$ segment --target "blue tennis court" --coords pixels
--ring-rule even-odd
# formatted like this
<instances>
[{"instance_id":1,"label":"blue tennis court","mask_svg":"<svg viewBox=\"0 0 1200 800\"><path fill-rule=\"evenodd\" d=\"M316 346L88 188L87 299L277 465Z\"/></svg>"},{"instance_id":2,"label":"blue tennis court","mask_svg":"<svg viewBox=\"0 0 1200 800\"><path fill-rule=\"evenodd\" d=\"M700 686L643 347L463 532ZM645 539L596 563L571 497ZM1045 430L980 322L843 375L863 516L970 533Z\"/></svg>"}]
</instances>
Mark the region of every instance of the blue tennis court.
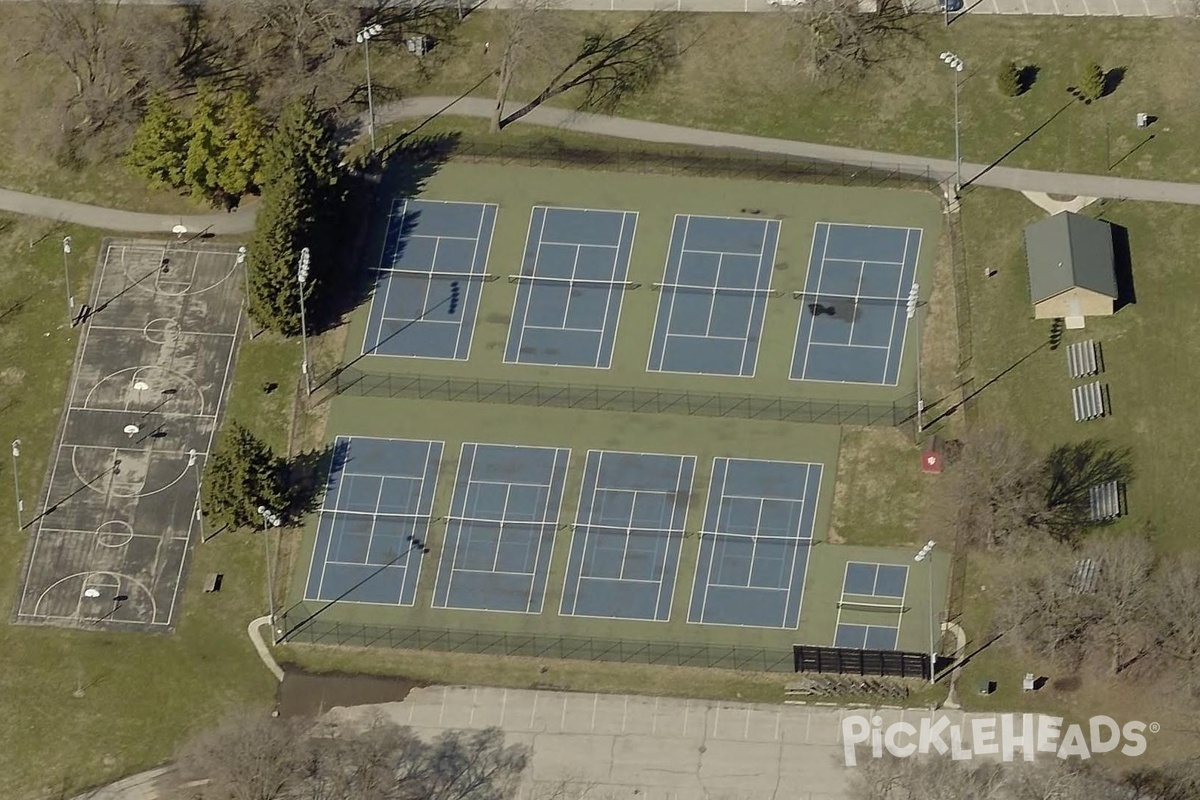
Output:
<instances>
[{"instance_id":1,"label":"blue tennis court","mask_svg":"<svg viewBox=\"0 0 1200 800\"><path fill-rule=\"evenodd\" d=\"M821 464L722 458L715 458L689 612L689 622L738 626L794 629L798 627L803 587L815 520L823 468Z\"/></svg>"},{"instance_id":2,"label":"blue tennis court","mask_svg":"<svg viewBox=\"0 0 1200 800\"><path fill-rule=\"evenodd\" d=\"M803 380L895 386L898 381L907 323L906 310L907 299L914 282L922 233L922 229L820 222L815 225L813 242L802 300L790 378Z\"/></svg>"},{"instance_id":3,"label":"blue tennis court","mask_svg":"<svg viewBox=\"0 0 1200 800\"><path fill-rule=\"evenodd\" d=\"M465 443L462 449L432 603L433 607L538 614L542 608L570 451L562 448Z\"/></svg>"},{"instance_id":4,"label":"blue tennis court","mask_svg":"<svg viewBox=\"0 0 1200 800\"><path fill-rule=\"evenodd\" d=\"M772 295L771 281L780 228L779 220L676 215L662 283L654 285L660 294L653 337L647 367L647 371L748 377L754 375L768 298Z\"/></svg>"},{"instance_id":5,"label":"blue tennis court","mask_svg":"<svg viewBox=\"0 0 1200 800\"><path fill-rule=\"evenodd\" d=\"M839 602L834 645L840 647L892 650L896 648L906 592L908 566L852 561L847 563L844 575L842 594Z\"/></svg>"},{"instance_id":6,"label":"blue tennis court","mask_svg":"<svg viewBox=\"0 0 1200 800\"><path fill-rule=\"evenodd\" d=\"M692 456L594 451L588 452L560 611L561 615L663 621L669 619L696 459Z\"/></svg>"},{"instance_id":7,"label":"blue tennis court","mask_svg":"<svg viewBox=\"0 0 1200 800\"><path fill-rule=\"evenodd\" d=\"M637 212L536 207L532 211L521 270L509 280L519 283L504 357L504 362L608 369L611 365L624 289L628 288L627 276L637 219Z\"/></svg>"},{"instance_id":8,"label":"blue tennis court","mask_svg":"<svg viewBox=\"0 0 1200 800\"><path fill-rule=\"evenodd\" d=\"M337 437L334 446L334 464L319 517L318 528L305 591L305 599L398 605L413 605L430 517L443 444L437 441L380 439L363 437Z\"/></svg>"},{"instance_id":9,"label":"blue tennis court","mask_svg":"<svg viewBox=\"0 0 1200 800\"><path fill-rule=\"evenodd\" d=\"M373 355L458 360L468 359L482 289L497 210L493 204L407 199L394 201L379 267L362 352ZM460 295L457 309L450 297L456 291Z\"/></svg>"}]
</instances>

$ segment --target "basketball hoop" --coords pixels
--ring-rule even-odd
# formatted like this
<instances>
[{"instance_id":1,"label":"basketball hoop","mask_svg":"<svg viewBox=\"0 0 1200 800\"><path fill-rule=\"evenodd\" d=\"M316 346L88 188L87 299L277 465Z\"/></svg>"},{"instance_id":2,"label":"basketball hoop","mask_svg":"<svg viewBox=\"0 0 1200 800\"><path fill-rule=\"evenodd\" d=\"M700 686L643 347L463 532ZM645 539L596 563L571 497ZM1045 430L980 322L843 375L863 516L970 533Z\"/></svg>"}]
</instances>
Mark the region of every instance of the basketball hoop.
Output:
<instances>
[{"instance_id":1,"label":"basketball hoop","mask_svg":"<svg viewBox=\"0 0 1200 800\"><path fill-rule=\"evenodd\" d=\"M89 588L84 591L84 596L90 598L94 599L100 597L101 592L100 594L99 590L93 588Z\"/></svg>"},{"instance_id":2,"label":"basketball hoop","mask_svg":"<svg viewBox=\"0 0 1200 800\"><path fill-rule=\"evenodd\" d=\"M139 432L140 430L139 426L133 424L129 424L124 427L124 432L131 438Z\"/></svg>"}]
</instances>

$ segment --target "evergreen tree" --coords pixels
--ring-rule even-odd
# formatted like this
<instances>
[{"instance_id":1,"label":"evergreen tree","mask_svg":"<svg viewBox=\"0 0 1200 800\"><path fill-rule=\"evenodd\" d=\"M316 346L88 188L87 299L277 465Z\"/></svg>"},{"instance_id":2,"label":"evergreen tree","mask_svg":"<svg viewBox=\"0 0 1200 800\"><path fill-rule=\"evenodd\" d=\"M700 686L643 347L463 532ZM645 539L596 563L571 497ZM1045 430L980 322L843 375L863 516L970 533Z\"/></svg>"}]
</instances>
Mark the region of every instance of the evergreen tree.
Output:
<instances>
[{"instance_id":1,"label":"evergreen tree","mask_svg":"<svg viewBox=\"0 0 1200 800\"><path fill-rule=\"evenodd\" d=\"M290 336L300 332L299 311L300 295L296 275L299 252L305 246L312 251L312 268L306 288L311 299L322 281L321 269L335 262L332 242L336 235L332 223L338 204L339 153L331 118L319 110L310 96L303 96L290 102L282 112L274 132L264 147L262 201L249 251L250 311L256 321L265 328Z\"/></svg>"},{"instance_id":2,"label":"evergreen tree","mask_svg":"<svg viewBox=\"0 0 1200 800\"><path fill-rule=\"evenodd\" d=\"M267 143L263 159L263 174L266 181L290 168L310 181L313 188L333 185L338 179L340 158L335 136L335 127L329 114L318 109L312 95L304 95L293 100L286 105L277 120L274 133Z\"/></svg>"},{"instance_id":3,"label":"evergreen tree","mask_svg":"<svg viewBox=\"0 0 1200 800\"><path fill-rule=\"evenodd\" d=\"M264 441L238 422L232 420L221 436L206 468L205 487L205 513L215 521L236 528L261 524L261 518L257 510L260 504L282 514L286 509L286 498L282 478L282 463Z\"/></svg>"},{"instance_id":4,"label":"evergreen tree","mask_svg":"<svg viewBox=\"0 0 1200 800\"><path fill-rule=\"evenodd\" d=\"M250 312L256 322L265 328L287 335L294 335L300 331L299 303L300 297L296 274L299 252L313 227L314 197L307 189L304 178L293 169L287 169L277 175L265 186L252 240L248 249L247 265L250 293Z\"/></svg>"},{"instance_id":5,"label":"evergreen tree","mask_svg":"<svg viewBox=\"0 0 1200 800\"><path fill-rule=\"evenodd\" d=\"M188 148L184 171L184 183L195 193L208 198L214 197L219 186L219 175L222 164L222 155L228 144L220 99L212 89L203 86L199 91L191 117Z\"/></svg>"},{"instance_id":6,"label":"evergreen tree","mask_svg":"<svg viewBox=\"0 0 1200 800\"><path fill-rule=\"evenodd\" d=\"M175 106L160 93L150 96L144 118L136 131L124 161L137 174L144 177L157 186L179 187L183 184L184 167L188 152L189 128L188 122Z\"/></svg>"},{"instance_id":7,"label":"evergreen tree","mask_svg":"<svg viewBox=\"0 0 1200 800\"><path fill-rule=\"evenodd\" d=\"M1078 92L1081 98L1086 101L1094 101L1100 98L1103 94L1105 86L1105 72L1101 66L1093 62L1085 65L1082 71Z\"/></svg>"},{"instance_id":8,"label":"evergreen tree","mask_svg":"<svg viewBox=\"0 0 1200 800\"><path fill-rule=\"evenodd\" d=\"M238 90L231 95L223 110L223 120L226 136L217 171L217 184L220 190L231 198L238 198L257 189L262 183L262 161L265 142L265 122L261 113L253 104L248 94Z\"/></svg>"},{"instance_id":9,"label":"evergreen tree","mask_svg":"<svg viewBox=\"0 0 1200 800\"><path fill-rule=\"evenodd\" d=\"M1002 64L997 79L997 85L1003 95L1010 97L1015 97L1022 93L1023 88L1021 79L1022 77L1022 71L1014 61L1009 61Z\"/></svg>"}]
</instances>

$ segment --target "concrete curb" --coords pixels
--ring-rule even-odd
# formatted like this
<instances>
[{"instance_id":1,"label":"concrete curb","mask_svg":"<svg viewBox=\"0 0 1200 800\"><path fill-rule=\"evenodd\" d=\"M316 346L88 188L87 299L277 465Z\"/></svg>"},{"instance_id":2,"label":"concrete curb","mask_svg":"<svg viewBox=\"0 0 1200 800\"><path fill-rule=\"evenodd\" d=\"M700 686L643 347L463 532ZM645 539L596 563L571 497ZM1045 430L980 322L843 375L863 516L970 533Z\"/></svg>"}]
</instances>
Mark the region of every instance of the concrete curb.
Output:
<instances>
[{"instance_id":1,"label":"concrete curb","mask_svg":"<svg viewBox=\"0 0 1200 800\"><path fill-rule=\"evenodd\" d=\"M261 627L270 625L271 621L269 616L264 616L252 620L247 627L247 632L256 651L263 662L280 683L285 679L285 673L274 659L261 634Z\"/></svg>"}]
</instances>

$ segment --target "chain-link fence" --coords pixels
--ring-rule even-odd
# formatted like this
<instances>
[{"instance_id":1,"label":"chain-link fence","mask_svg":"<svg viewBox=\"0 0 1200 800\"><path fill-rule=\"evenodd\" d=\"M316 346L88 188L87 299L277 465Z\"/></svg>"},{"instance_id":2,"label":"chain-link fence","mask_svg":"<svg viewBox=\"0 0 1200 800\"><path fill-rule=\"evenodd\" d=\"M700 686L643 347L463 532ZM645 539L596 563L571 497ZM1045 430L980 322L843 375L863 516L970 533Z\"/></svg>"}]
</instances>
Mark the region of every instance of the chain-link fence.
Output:
<instances>
[{"instance_id":1,"label":"chain-link fence","mask_svg":"<svg viewBox=\"0 0 1200 800\"><path fill-rule=\"evenodd\" d=\"M346 368L332 376L324 386L337 394L412 399L421 399L643 413L670 413L683 415L862 426L900 426L915 420L916 403L915 392L893 402L869 402L849 400L818 400L657 389L456 378L439 376L364 372L356 368Z\"/></svg>"},{"instance_id":2,"label":"chain-link fence","mask_svg":"<svg viewBox=\"0 0 1200 800\"><path fill-rule=\"evenodd\" d=\"M827 184L847 186L901 188L931 190L944 178L926 167L878 163L863 165L733 149L598 145L576 146L552 138L523 143L484 142L467 138L457 142L453 149L453 159L469 162L484 162L530 166L714 177Z\"/></svg>"},{"instance_id":3,"label":"chain-link fence","mask_svg":"<svg viewBox=\"0 0 1200 800\"><path fill-rule=\"evenodd\" d=\"M295 630L288 630L285 614L285 642L323 645L341 645L511 656L539 657L606 662L634 663L781 672L793 672L794 658L790 646L775 649L621 639L471 631L351 623L313 618L294 621Z\"/></svg>"}]
</instances>

